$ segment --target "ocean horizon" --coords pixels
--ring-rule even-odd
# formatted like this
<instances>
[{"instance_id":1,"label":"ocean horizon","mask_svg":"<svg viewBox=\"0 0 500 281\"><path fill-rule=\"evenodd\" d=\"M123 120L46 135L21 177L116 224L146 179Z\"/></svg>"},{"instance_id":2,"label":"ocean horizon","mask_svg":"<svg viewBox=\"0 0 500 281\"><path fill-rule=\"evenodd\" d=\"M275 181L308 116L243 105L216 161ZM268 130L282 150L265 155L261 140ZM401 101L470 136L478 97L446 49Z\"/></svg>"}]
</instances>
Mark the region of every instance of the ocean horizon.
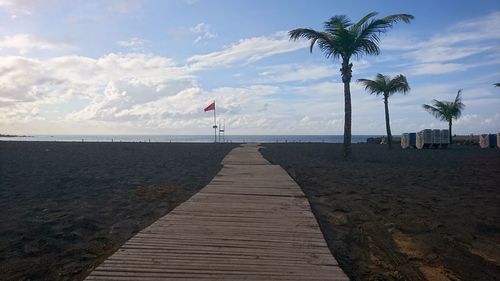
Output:
<instances>
[{"instance_id":1,"label":"ocean horizon","mask_svg":"<svg viewBox=\"0 0 500 281\"><path fill-rule=\"evenodd\" d=\"M0 137L0 141L16 141L67 142L143 142L166 143L172 142L191 143L207 143L214 142L214 135L33 135L29 136ZM217 140L218 142L239 143L249 142L270 143L285 143L289 142L312 143L343 143L343 135L226 135L225 137ZM369 137L379 137L383 135L352 135L352 143L361 143L366 142Z\"/></svg>"}]
</instances>

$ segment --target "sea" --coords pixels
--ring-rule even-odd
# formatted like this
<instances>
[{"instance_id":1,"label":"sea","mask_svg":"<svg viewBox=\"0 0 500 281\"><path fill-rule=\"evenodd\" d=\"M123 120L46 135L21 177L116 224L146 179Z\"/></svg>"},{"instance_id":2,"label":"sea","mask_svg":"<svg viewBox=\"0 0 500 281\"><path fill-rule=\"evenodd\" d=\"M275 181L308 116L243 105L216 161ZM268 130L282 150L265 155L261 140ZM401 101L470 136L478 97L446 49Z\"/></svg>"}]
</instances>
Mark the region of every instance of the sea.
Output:
<instances>
[{"instance_id":1,"label":"sea","mask_svg":"<svg viewBox=\"0 0 500 281\"><path fill-rule=\"evenodd\" d=\"M205 143L214 142L214 135L35 135L31 136L0 137L0 141L33 141L64 142L146 142L167 143L171 142L194 143ZM269 143L343 143L343 135L226 135L225 137L217 140L217 142L242 143L248 142ZM352 143L361 143L366 142L369 137L381 137L378 135L352 135Z\"/></svg>"}]
</instances>

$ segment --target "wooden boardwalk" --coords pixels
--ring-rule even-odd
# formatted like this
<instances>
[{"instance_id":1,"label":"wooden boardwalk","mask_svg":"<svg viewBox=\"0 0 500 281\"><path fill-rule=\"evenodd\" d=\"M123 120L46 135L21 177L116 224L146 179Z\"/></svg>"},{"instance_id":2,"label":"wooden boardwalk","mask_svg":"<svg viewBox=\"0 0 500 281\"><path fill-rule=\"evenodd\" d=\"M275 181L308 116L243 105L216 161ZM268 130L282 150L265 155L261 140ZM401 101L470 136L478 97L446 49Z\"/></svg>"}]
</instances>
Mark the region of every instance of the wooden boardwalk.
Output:
<instances>
[{"instance_id":1,"label":"wooden boardwalk","mask_svg":"<svg viewBox=\"0 0 500 281\"><path fill-rule=\"evenodd\" d=\"M223 168L206 187L171 212L140 232L128 241L89 275L85 280L348 280L329 250L306 198L300 188L280 166L272 165L264 159L258 151L258 146L249 144L235 149L228 154L223 161Z\"/></svg>"}]
</instances>

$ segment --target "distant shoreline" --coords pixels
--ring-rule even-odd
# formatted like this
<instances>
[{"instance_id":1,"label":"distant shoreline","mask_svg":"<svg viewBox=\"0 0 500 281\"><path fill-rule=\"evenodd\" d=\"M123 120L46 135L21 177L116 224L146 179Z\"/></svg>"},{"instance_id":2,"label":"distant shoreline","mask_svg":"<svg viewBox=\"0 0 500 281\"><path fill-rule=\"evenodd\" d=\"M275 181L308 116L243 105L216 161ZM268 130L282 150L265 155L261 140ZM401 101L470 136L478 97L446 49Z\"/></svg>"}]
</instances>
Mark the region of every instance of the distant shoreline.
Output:
<instances>
[{"instance_id":1,"label":"distant shoreline","mask_svg":"<svg viewBox=\"0 0 500 281\"><path fill-rule=\"evenodd\" d=\"M14 135L4 134L0 134L0 137L13 137L11 138L18 137L32 137L34 136L20 135Z\"/></svg>"},{"instance_id":2,"label":"distant shoreline","mask_svg":"<svg viewBox=\"0 0 500 281\"><path fill-rule=\"evenodd\" d=\"M83 142L135 142L168 143L182 142L183 143L214 143L214 135L35 135L29 138L23 137L0 137L0 141L41 141L52 142L56 141ZM343 143L343 136L339 135L225 135L217 136L217 142L242 143L250 142L267 143L285 143L289 142L320 143ZM352 140L353 143L364 143L369 137L380 137L380 135L353 135Z\"/></svg>"}]
</instances>

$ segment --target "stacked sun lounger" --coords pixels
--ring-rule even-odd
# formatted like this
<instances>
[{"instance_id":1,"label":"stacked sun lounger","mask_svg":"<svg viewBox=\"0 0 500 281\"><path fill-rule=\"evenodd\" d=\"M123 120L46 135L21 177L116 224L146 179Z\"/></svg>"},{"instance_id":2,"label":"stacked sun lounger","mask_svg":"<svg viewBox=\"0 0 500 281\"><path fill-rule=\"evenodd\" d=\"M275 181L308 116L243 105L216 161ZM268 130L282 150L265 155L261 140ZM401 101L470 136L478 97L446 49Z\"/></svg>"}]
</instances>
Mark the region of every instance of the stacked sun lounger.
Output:
<instances>
[{"instance_id":1,"label":"stacked sun lounger","mask_svg":"<svg viewBox=\"0 0 500 281\"><path fill-rule=\"evenodd\" d=\"M401 136L401 147L404 149L416 147L416 148L421 149L432 147L437 148L445 148L450 145L449 134L449 130L445 129L440 130L438 129L425 129L415 133L403 133ZM479 135L479 144L481 148L493 148L497 147L500 148L500 133L495 134L485 134Z\"/></svg>"},{"instance_id":2,"label":"stacked sun lounger","mask_svg":"<svg viewBox=\"0 0 500 281\"><path fill-rule=\"evenodd\" d=\"M408 148L410 145L410 140L409 133L403 133L401 136L401 147L404 149Z\"/></svg>"},{"instance_id":3,"label":"stacked sun lounger","mask_svg":"<svg viewBox=\"0 0 500 281\"><path fill-rule=\"evenodd\" d=\"M498 136L499 134L483 134L479 136L479 144L481 148L493 148L496 146L500 147L498 140Z\"/></svg>"},{"instance_id":4,"label":"stacked sun lounger","mask_svg":"<svg viewBox=\"0 0 500 281\"><path fill-rule=\"evenodd\" d=\"M431 129L425 129L416 133L405 133L401 135L401 145L403 149L415 147L419 149L427 148L432 147L436 148L440 147L445 148L449 145L449 130Z\"/></svg>"},{"instance_id":5,"label":"stacked sun lounger","mask_svg":"<svg viewBox=\"0 0 500 281\"><path fill-rule=\"evenodd\" d=\"M433 143L432 130L430 129L424 129L424 130L417 132L416 139L416 147L419 149L427 148L431 146Z\"/></svg>"}]
</instances>

